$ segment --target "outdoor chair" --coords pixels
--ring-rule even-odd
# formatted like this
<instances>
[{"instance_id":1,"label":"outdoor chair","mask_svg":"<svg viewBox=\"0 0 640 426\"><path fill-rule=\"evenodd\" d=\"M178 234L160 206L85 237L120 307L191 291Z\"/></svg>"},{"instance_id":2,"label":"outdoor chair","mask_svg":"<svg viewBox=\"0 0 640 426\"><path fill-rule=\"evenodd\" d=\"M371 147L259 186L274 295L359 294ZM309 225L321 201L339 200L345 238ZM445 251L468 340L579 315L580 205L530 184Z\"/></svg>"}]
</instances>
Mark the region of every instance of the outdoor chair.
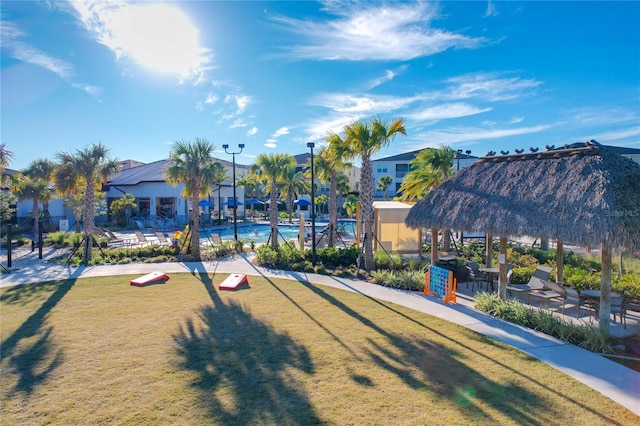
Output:
<instances>
[{"instance_id":1,"label":"outdoor chair","mask_svg":"<svg viewBox=\"0 0 640 426\"><path fill-rule=\"evenodd\" d=\"M167 239L164 233L165 232L156 231L155 234L158 239L160 245L164 246L167 245L171 245L171 242L168 240Z\"/></svg>"},{"instance_id":2,"label":"outdoor chair","mask_svg":"<svg viewBox=\"0 0 640 426\"><path fill-rule=\"evenodd\" d=\"M611 302L610 311L613 316L613 322L616 323L616 314L620 317L620 322L624 324L624 329L626 329L626 312L625 299L624 295L622 296L611 296Z\"/></svg>"},{"instance_id":3,"label":"outdoor chair","mask_svg":"<svg viewBox=\"0 0 640 426\"><path fill-rule=\"evenodd\" d=\"M116 247L123 247L131 245L131 240L128 240L122 239L117 236L111 231L107 229L99 228L106 235L108 239L108 244L113 246Z\"/></svg>"},{"instance_id":4,"label":"outdoor chair","mask_svg":"<svg viewBox=\"0 0 640 426\"><path fill-rule=\"evenodd\" d=\"M467 280L467 289L470 281L472 284L472 291L475 291L475 286L476 282L479 283L480 289L482 283L486 283L488 291L488 283L486 275L479 271L477 268L478 265L474 262L470 262L465 266L466 268L468 277ZM476 267L474 270L473 265L475 265Z\"/></svg>"},{"instance_id":5,"label":"outdoor chair","mask_svg":"<svg viewBox=\"0 0 640 426\"><path fill-rule=\"evenodd\" d=\"M546 307L549 308L549 301L552 300L557 299L562 301L562 313L564 316L565 309L567 302L572 303L576 306L576 318L579 318L580 307L583 300L580 296L579 292L573 289L567 287L561 284L550 281L546 281L545 286L546 290L538 292L532 292L528 295L530 299L532 298L546 301Z\"/></svg>"},{"instance_id":6,"label":"outdoor chair","mask_svg":"<svg viewBox=\"0 0 640 426\"><path fill-rule=\"evenodd\" d=\"M550 275L552 268L545 266L538 266L529 281L526 285L507 285L506 289L509 295L513 293L518 294L519 300L522 301L522 294L529 294L534 291L541 291L545 289L546 283Z\"/></svg>"},{"instance_id":7,"label":"outdoor chair","mask_svg":"<svg viewBox=\"0 0 640 426\"><path fill-rule=\"evenodd\" d=\"M134 231L135 234L138 240L138 241L142 246L151 245L151 242L147 240L144 234L140 231Z\"/></svg>"}]
</instances>

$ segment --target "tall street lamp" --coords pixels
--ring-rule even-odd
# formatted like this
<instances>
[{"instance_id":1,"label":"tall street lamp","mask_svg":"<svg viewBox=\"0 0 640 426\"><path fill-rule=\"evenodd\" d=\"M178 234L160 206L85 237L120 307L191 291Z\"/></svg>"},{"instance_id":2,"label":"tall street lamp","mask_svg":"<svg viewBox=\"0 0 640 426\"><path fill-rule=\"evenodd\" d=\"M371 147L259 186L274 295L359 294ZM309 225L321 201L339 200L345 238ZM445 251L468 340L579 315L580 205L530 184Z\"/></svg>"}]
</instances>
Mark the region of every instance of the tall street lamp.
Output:
<instances>
[{"instance_id":1,"label":"tall street lamp","mask_svg":"<svg viewBox=\"0 0 640 426\"><path fill-rule=\"evenodd\" d=\"M227 144L222 145L222 146L226 153L232 155L232 165L233 187L233 211L234 231L234 235L235 241L238 241L237 222L237 208L236 185L235 157L236 154L240 154L245 146L244 144L237 144L240 150L237 152L228 152L229 145Z\"/></svg>"},{"instance_id":2,"label":"tall street lamp","mask_svg":"<svg viewBox=\"0 0 640 426\"><path fill-rule=\"evenodd\" d=\"M314 156L313 149L315 145L313 142L308 142L307 145L310 149L311 158L310 156L311 165L311 215L312 253L312 264L315 268L316 264L316 243L315 220L315 211L314 178Z\"/></svg>"}]
</instances>

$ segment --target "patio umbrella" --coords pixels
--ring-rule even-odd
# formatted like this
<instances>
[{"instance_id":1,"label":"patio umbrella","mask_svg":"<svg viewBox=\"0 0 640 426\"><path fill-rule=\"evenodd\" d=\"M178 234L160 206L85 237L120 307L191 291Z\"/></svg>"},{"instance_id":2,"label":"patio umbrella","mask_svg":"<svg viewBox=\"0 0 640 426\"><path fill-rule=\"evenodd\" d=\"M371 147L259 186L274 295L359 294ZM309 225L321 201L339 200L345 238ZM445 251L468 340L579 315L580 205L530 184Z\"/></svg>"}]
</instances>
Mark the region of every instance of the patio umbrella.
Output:
<instances>
[{"instance_id":1,"label":"patio umbrella","mask_svg":"<svg viewBox=\"0 0 640 426\"><path fill-rule=\"evenodd\" d=\"M240 201L235 202L235 201L231 199L226 202L226 205L230 207L239 206L243 205L244 204Z\"/></svg>"},{"instance_id":2,"label":"patio umbrella","mask_svg":"<svg viewBox=\"0 0 640 426\"><path fill-rule=\"evenodd\" d=\"M300 206L308 206L312 203L308 200L304 199L294 200L294 204Z\"/></svg>"},{"instance_id":3,"label":"patio umbrella","mask_svg":"<svg viewBox=\"0 0 640 426\"><path fill-rule=\"evenodd\" d=\"M214 202L213 202L206 200L201 200L198 202L198 206L205 207L213 207L215 206Z\"/></svg>"},{"instance_id":4,"label":"patio umbrella","mask_svg":"<svg viewBox=\"0 0 640 426\"><path fill-rule=\"evenodd\" d=\"M249 199L251 200L246 200L245 203L247 205L262 205L265 203L257 199Z\"/></svg>"}]
</instances>

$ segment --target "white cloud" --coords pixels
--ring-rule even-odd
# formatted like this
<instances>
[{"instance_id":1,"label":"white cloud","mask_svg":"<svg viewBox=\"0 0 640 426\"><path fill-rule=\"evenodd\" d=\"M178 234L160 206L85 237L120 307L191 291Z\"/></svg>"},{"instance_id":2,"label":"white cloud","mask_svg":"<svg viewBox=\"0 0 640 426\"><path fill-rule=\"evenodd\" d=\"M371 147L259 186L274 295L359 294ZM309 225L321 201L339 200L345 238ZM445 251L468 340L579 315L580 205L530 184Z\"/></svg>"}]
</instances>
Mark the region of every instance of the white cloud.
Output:
<instances>
[{"instance_id":1,"label":"white cloud","mask_svg":"<svg viewBox=\"0 0 640 426\"><path fill-rule=\"evenodd\" d=\"M290 133L288 127L280 127L272 136L272 138L277 138L279 137Z\"/></svg>"},{"instance_id":2,"label":"white cloud","mask_svg":"<svg viewBox=\"0 0 640 426\"><path fill-rule=\"evenodd\" d=\"M274 143L268 143L270 142L266 143L263 145L267 148L274 149L278 146Z\"/></svg>"},{"instance_id":3,"label":"white cloud","mask_svg":"<svg viewBox=\"0 0 640 426\"><path fill-rule=\"evenodd\" d=\"M206 104L213 104L219 100L219 97L216 95L212 93L208 93L206 98L204 102Z\"/></svg>"},{"instance_id":4,"label":"white cloud","mask_svg":"<svg viewBox=\"0 0 640 426\"><path fill-rule=\"evenodd\" d=\"M254 127L248 130L247 132L247 136L252 136L258 133L258 128L254 126Z\"/></svg>"},{"instance_id":5,"label":"white cloud","mask_svg":"<svg viewBox=\"0 0 640 426\"><path fill-rule=\"evenodd\" d=\"M247 106L251 101L251 97L246 95L227 95L224 102L228 104L233 104L236 108L234 112L230 115L231 117L242 114L245 110Z\"/></svg>"},{"instance_id":6,"label":"white cloud","mask_svg":"<svg viewBox=\"0 0 640 426\"><path fill-rule=\"evenodd\" d=\"M509 122L509 124L516 124L521 122L525 119L522 117L513 117Z\"/></svg>"},{"instance_id":7,"label":"white cloud","mask_svg":"<svg viewBox=\"0 0 640 426\"><path fill-rule=\"evenodd\" d=\"M242 118L236 118L232 124L228 127L231 128L246 127L247 125Z\"/></svg>"},{"instance_id":8,"label":"white cloud","mask_svg":"<svg viewBox=\"0 0 640 426\"><path fill-rule=\"evenodd\" d=\"M437 16L437 6L431 3L416 2L370 3L340 2L325 2L324 10L335 18L324 22L281 17L274 18L275 22L290 32L295 33L295 39L303 39L305 43L288 47L292 56L302 59L359 61L364 60L406 60L435 54L451 48L475 48L487 42L482 38L475 38L434 28L430 25Z\"/></svg>"},{"instance_id":9,"label":"white cloud","mask_svg":"<svg viewBox=\"0 0 640 426\"><path fill-rule=\"evenodd\" d=\"M372 89L394 79L398 75L402 74L408 69L408 65L404 65L394 70L385 70L384 75L371 81L368 85L368 89Z\"/></svg>"},{"instance_id":10,"label":"white cloud","mask_svg":"<svg viewBox=\"0 0 640 426\"><path fill-rule=\"evenodd\" d=\"M0 36L4 50L8 51L12 58L43 68L53 73L66 80L71 79L75 73L75 69L73 65L61 59L51 56L31 45L18 40L26 35L13 23L2 20L0 23Z\"/></svg>"},{"instance_id":11,"label":"white cloud","mask_svg":"<svg viewBox=\"0 0 640 426\"><path fill-rule=\"evenodd\" d=\"M190 80L199 83L203 81L203 76L211 67L212 54L210 50L201 46L199 42L199 31L186 15L175 4L153 3L155 2L131 3L117 1L103 2L75 1L70 3L80 20L97 41L107 47L115 53L117 58L128 58L140 65L154 71L176 75L181 81Z\"/></svg>"},{"instance_id":12,"label":"white cloud","mask_svg":"<svg viewBox=\"0 0 640 426\"><path fill-rule=\"evenodd\" d=\"M485 99L489 101L500 101L511 100L533 92L543 82L533 79L525 79L517 77L513 77L503 76L503 73L477 73L473 74L468 74L448 79L450 85L446 96L452 99L465 99L472 98Z\"/></svg>"},{"instance_id":13,"label":"white cloud","mask_svg":"<svg viewBox=\"0 0 640 426\"><path fill-rule=\"evenodd\" d=\"M637 144L640 143L640 126L629 127L625 129L611 130L586 137L582 138L586 140L594 139L606 145L607 141L622 140L633 138L633 142Z\"/></svg>"},{"instance_id":14,"label":"white cloud","mask_svg":"<svg viewBox=\"0 0 640 426\"><path fill-rule=\"evenodd\" d=\"M463 103L451 103L449 104L444 104L420 109L407 116L410 118L419 121L436 120L434 121L445 119L455 118L473 115L491 111L492 108L479 108Z\"/></svg>"},{"instance_id":15,"label":"white cloud","mask_svg":"<svg viewBox=\"0 0 640 426\"><path fill-rule=\"evenodd\" d=\"M484 17L498 16L499 14L496 7L494 2L493 1L489 1L487 5L487 8Z\"/></svg>"},{"instance_id":16,"label":"white cloud","mask_svg":"<svg viewBox=\"0 0 640 426\"><path fill-rule=\"evenodd\" d=\"M525 134L537 133L549 129L553 125L540 125L536 126L509 129L486 129L474 127L458 127L424 132L412 139L422 140L436 140L445 145L449 145L461 142L476 141L491 139L497 139Z\"/></svg>"},{"instance_id":17,"label":"white cloud","mask_svg":"<svg viewBox=\"0 0 640 426\"><path fill-rule=\"evenodd\" d=\"M309 101L310 104L329 108L334 111L345 114L359 114L363 115L374 114L393 111L401 108L421 98L418 97L400 97L376 95L328 93L319 95Z\"/></svg>"},{"instance_id":18,"label":"white cloud","mask_svg":"<svg viewBox=\"0 0 640 426\"><path fill-rule=\"evenodd\" d=\"M2 42L3 49L8 52L12 58L43 68L57 75L70 84L73 88L81 90L99 100L102 93L102 88L93 85L73 82L76 73L74 65L64 60L51 56L28 43L18 40L26 35L16 26L12 22L0 21L0 38Z\"/></svg>"}]
</instances>

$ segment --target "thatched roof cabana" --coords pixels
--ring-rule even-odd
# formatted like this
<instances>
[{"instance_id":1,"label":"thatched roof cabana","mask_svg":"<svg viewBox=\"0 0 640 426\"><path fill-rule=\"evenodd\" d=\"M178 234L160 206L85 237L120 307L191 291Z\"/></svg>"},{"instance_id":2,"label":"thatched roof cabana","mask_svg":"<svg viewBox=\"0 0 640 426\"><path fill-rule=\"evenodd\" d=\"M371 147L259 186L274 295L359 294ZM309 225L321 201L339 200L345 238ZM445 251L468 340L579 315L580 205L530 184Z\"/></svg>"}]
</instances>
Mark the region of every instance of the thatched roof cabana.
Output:
<instances>
[{"instance_id":1,"label":"thatched roof cabana","mask_svg":"<svg viewBox=\"0 0 640 426\"><path fill-rule=\"evenodd\" d=\"M603 246L603 252L619 245L632 250L640 250L640 165L607 149L593 140L561 149L515 155L483 157L434 189L411 209L406 219L406 225L416 228L437 228L476 232L480 231L503 237L524 235L550 238L590 247ZM606 272L603 258L603 284Z\"/></svg>"}]
</instances>

